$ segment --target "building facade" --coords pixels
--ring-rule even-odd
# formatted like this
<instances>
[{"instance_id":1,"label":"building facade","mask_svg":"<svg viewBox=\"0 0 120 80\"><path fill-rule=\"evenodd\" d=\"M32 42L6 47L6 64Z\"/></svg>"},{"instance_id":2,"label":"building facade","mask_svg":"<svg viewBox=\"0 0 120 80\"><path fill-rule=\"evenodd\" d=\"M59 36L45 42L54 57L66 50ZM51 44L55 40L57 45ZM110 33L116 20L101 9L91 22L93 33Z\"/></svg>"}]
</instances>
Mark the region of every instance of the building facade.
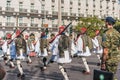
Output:
<instances>
[{"instance_id":1,"label":"building facade","mask_svg":"<svg viewBox=\"0 0 120 80\"><path fill-rule=\"evenodd\" d=\"M58 7L59 1L57 0L0 0L0 36L4 36L5 33L10 32L14 32L12 31L16 28L20 28L23 29L24 27L28 27L27 28L26 32L30 33L31 32L35 32L39 33L44 27L48 27L50 31L57 31L58 23L58 15L59 11ZM118 0L61 0L61 6L60 4L61 10L61 19L62 17L61 24L63 25L67 25L68 23L72 21L72 25L76 25L80 17L91 17L95 16L99 18L104 18L107 16L111 16L116 18L119 19L120 17L118 6Z\"/></svg>"}]
</instances>

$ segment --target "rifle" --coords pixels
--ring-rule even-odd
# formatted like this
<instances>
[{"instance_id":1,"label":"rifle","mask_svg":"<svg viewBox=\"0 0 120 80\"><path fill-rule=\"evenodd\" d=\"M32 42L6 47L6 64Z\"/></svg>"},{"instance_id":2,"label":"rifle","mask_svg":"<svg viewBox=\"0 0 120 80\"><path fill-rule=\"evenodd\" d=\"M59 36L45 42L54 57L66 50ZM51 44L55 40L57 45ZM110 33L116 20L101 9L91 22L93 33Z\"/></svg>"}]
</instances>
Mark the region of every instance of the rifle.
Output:
<instances>
[{"instance_id":1,"label":"rifle","mask_svg":"<svg viewBox=\"0 0 120 80\"><path fill-rule=\"evenodd\" d=\"M7 43L9 44L16 38L22 34L27 28L24 28L20 33L20 34L16 36L11 40Z\"/></svg>"},{"instance_id":2,"label":"rifle","mask_svg":"<svg viewBox=\"0 0 120 80\"><path fill-rule=\"evenodd\" d=\"M55 39L55 38L64 32L72 23L71 21L64 29L64 30L57 34L49 43L52 43Z\"/></svg>"}]
</instances>

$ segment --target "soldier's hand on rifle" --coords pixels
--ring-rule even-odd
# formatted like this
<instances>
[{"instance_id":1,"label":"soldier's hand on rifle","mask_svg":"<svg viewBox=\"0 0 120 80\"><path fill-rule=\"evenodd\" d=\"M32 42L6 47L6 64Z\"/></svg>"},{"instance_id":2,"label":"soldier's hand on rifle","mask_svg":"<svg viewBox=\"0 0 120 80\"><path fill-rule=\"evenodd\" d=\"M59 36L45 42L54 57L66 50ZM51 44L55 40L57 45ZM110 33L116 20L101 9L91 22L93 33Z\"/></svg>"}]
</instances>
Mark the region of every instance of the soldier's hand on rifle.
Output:
<instances>
[{"instance_id":1,"label":"soldier's hand on rifle","mask_svg":"<svg viewBox=\"0 0 120 80\"><path fill-rule=\"evenodd\" d=\"M105 63L102 63L101 66L101 70L105 70L104 71L106 70L106 66Z\"/></svg>"}]
</instances>

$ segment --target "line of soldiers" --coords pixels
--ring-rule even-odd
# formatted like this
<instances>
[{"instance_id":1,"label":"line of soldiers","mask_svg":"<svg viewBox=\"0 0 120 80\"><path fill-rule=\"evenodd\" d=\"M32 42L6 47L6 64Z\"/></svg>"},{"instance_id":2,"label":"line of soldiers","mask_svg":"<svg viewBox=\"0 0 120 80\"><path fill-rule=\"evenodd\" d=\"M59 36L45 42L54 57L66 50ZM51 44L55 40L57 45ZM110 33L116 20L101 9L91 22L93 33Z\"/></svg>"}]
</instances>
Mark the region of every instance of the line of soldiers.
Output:
<instances>
[{"instance_id":1,"label":"line of soldiers","mask_svg":"<svg viewBox=\"0 0 120 80\"><path fill-rule=\"evenodd\" d=\"M31 57L34 56L40 57L43 62L43 67L41 67L41 70L45 70L49 64L54 62L58 63L59 69L64 77L66 79L64 80L69 80L66 70L64 67L64 64L67 63L71 63L72 61L72 57L74 57L76 56L81 58L84 64L85 68L83 71L84 74L90 74L90 69L87 62L86 57L92 56L90 55L93 53L95 53L97 56L100 63L101 63L101 61L100 57L104 51L103 52L102 42L102 38L100 35L100 30L96 30L94 34L96 34L92 38L90 37L86 34L87 30L88 29L84 27L80 28L80 30L79 35L78 33L76 37L74 36L76 35L72 34L68 36L66 32L65 31L66 27L65 26L61 26L60 28L59 26L59 31L57 35L53 34L51 34L51 38L49 40L47 34L44 32L43 31L37 39L36 39L35 35L32 32L29 36L27 35L26 34L25 38L21 32L23 31L17 30L16 32L16 36L13 40L12 37L12 36L9 32L6 37L7 39L5 40L3 46L2 44L2 49L4 53L4 60L6 65L9 61L10 63L10 67L13 68L15 67L13 60L16 60L18 69L20 73L19 72L18 76L23 77L25 76L23 71L21 61L25 59L27 59L27 63L32 63ZM47 56L49 56L49 52L53 53L52 54L51 58L48 60L47 61Z\"/></svg>"}]
</instances>

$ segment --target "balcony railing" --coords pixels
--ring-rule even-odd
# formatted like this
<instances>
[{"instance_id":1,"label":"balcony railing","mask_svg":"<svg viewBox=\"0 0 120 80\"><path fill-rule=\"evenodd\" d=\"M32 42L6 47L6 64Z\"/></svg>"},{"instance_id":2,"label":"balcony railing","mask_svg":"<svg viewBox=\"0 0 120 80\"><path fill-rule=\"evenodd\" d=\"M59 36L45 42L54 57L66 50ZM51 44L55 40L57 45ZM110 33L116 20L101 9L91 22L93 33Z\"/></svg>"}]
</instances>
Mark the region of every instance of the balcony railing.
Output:
<instances>
[{"instance_id":1,"label":"balcony railing","mask_svg":"<svg viewBox=\"0 0 120 80\"><path fill-rule=\"evenodd\" d=\"M92 15L88 14L87 17L92 17Z\"/></svg>"},{"instance_id":2,"label":"balcony railing","mask_svg":"<svg viewBox=\"0 0 120 80\"><path fill-rule=\"evenodd\" d=\"M23 13L27 13L27 9L20 8L19 11L19 12Z\"/></svg>"},{"instance_id":3,"label":"balcony railing","mask_svg":"<svg viewBox=\"0 0 120 80\"><path fill-rule=\"evenodd\" d=\"M32 13L38 13L38 10L32 9L29 11Z\"/></svg>"},{"instance_id":4,"label":"balcony railing","mask_svg":"<svg viewBox=\"0 0 120 80\"><path fill-rule=\"evenodd\" d=\"M54 11L53 10L52 15L58 15L58 12Z\"/></svg>"},{"instance_id":5,"label":"balcony railing","mask_svg":"<svg viewBox=\"0 0 120 80\"><path fill-rule=\"evenodd\" d=\"M14 25L15 24L11 22L7 22L6 21L5 26L9 26L13 27Z\"/></svg>"},{"instance_id":6,"label":"balcony railing","mask_svg":"<svg viewBox=\"0 0 120 80\"><path fill-rule=\"evenodd\" d=\"M54 28L57 28L57 24L52 24L53 29Z\"/></svg>"},{"instance_id":7,"label":"balcony railing","mask_svg":"<svg viewBox=\"0 0 120 80\"><path fill-rule=\"evenodd\" d=\"M2 22L0 22L0 26L2 26Z\"/></svg>"},{"instance_id":8,"label":"balcony railing","mask_svg":"<svg viewBox=\"0 0 120 80\"><path fill-rule=\"evenodd\" d=\"M1 12L2 8L0 5L0 10Z\"/></svg>"},{"instance_id":9,"label":"balcony railing","mask_svg":"<svg viewBox=\"0 0 120 80\"><path fill-rule=\"evenodd\" d=\"M68 13L66 12L62 12L62 16L68 16Z\"/></svg>"},{"instance_id":10,"label":"balcony railing","mask_svg":"<svg viewBox=\"0 0 120 80\"><path fill-rule=\"evenodd\" d=\"M41 13L42 14L46 14L47 16L48 12L49 11L46 11L42 10Z\"/></svg>"},{"instance_id":11,"label":"balcony railing","mask_svg":"<svg viewBox=\"0 0 120 80\"><path fill-rule=\"evenodd\" d=\"M31 22L31 27L38 27L38 24L32 23Z\"/></svg>"},{"instance_id":12,"label":"balcony railing","mask_svg":"<svg viewBox=\"0 0 120 80\"><path fill-rule=\"evenodd\" d=\"M76 16L76 13L70 13L70 16Z\"/></svg>"},{"instance_id":13,"label":"balcony railing","mask_svg":"<svg viewBox=\"0 0 120 80\"><path fill-rule=\"evenodd\" d=\"M84 14L79 14L78 16L80 17L84 17Z\"/></svg>"},{"instance_id":14,"label":"balcony railing","mask_svg":"<svg viewBox=\"0 0 120 80\"><path fill-rule=\"evenodd\" d=\"M27 27L27 23L19 23L19 26L22 27Z\"/></svg>"},{"instance_id":15,"label":"balcony railing","mask_svg":"<svg viewBox=\"0 0 120 80\"><path fill-rule=\"evenodd\" d=\"M6 7L6 11L13 12L14 10L14 8L8 7Z\"/></svg>"}]
</instances>

